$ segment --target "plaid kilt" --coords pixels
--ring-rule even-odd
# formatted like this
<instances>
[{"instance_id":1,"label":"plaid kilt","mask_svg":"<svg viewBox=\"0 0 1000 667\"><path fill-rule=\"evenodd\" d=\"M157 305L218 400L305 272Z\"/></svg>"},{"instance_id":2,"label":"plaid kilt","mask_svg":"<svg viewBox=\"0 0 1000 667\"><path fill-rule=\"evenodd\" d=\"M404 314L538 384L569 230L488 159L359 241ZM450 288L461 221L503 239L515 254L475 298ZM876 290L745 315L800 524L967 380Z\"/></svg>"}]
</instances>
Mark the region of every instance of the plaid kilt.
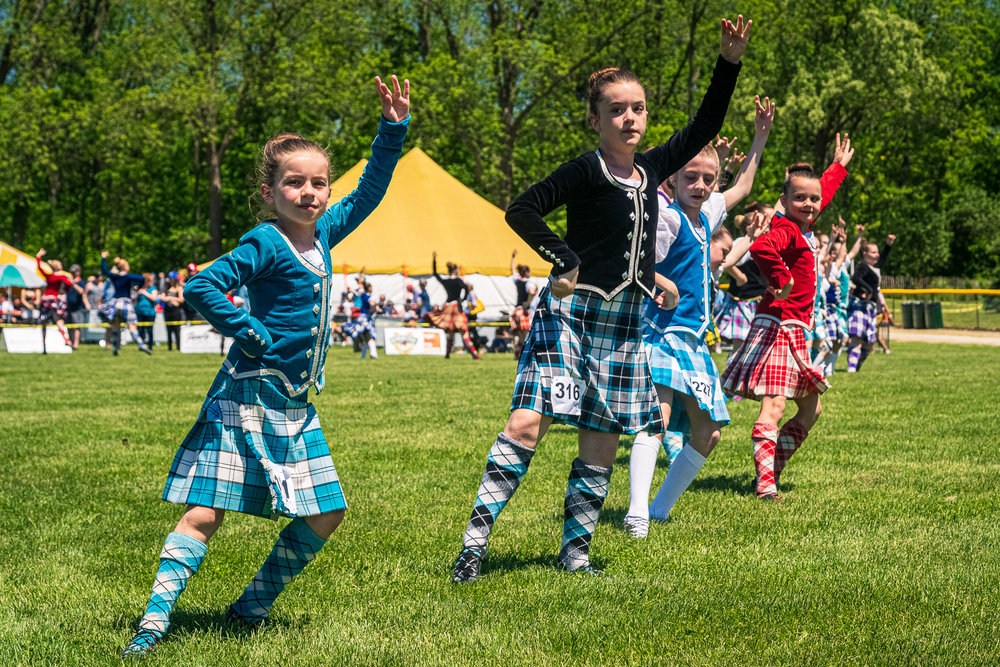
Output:
<instances>
[{"instance_id":1,"label":"plaid kilt","mask_svg":"<svg viewBox=\"0 0 1000 667\"><path fill-rule=\"evenodd\" d=\"M654 383L674 389L674 394L667 431L690 432L690 426L684 406L678 394L685 394L696 399L700 408L708 414L713 421L729 424L730 419L716 366L705 342L690 334L679 332L659 332L646 320L643 327L643 343Z\"/></svg>"},{"instance_id":2,"label":"plaid kilt","mask_svg":"<svg viewBox=\"0 0 1000 667\"><path fill-rule=\"evenodd\" d=\"M847 323L845 314L840 309L838 303L827 303L825 322L827 339L833 342L842 341L847 335Z\"/></svg>"},{"instance_id":3,"label":"plaid kilt","mask_svg":"<svg viewBox=\"0 0 1000 667\"><path fill-rule=\"evenodd\" d=\"M363 333L368 333L373 340L377 337L377 332L373 320L366 316L362 315L344 324L342 328L345 334L352 338L356 338Z\"/></svg>"},{"instance_id":4,"label":"plaid kilt","mask_svg":"<svg viewBox=\"0 0 1000 667\"><path fill-rule=\"evenodd\" d=\"M101 305L99 311L101 316L108 322L113 322L116 316L120 314L120 320L130 325L137 325L138 322L132 299L125 297L110 300Z\"/></svg>"},{"instance_id":5,"label":"plaid kilt","mask_svg":"<svg viewBox=\"0 0 1000 667\"><path fill-rule=\"evenodd\" d=\"M347 505L314 406L302 397L288 398L279 382L266 377L235 379L230 374L231 365L227 361L218 374L203 404L198 419L177 452L169 472L163 496L164 501L231 510L268 518L305 516L346 509Z\"/></svg>"},{"instance_id":6,"label":"plaid kilt","mask_svg":"<svg viewBox=\"0 0 1000 667\"><path fill-rule=\"evenodd\" d=\"M766 395L782 395L788 398L797 398L816 393L823 393L829 386L824 377L811 365L809 352L806 347L803 328L794 325L782 326L773 319L761 317L754 320L747 338L730 359L721 379L725 393L758 400Z\"/></svg>"},{"instance_id":7,"label":"plaid kilt","mask_svg":"<svg viewBox=\"0 0 1000 667\"><path fill-rule=\"evenodd\" d=\"M65 296L60 295L58 296L43 296L41 299L40 318L41 322L65 320L67 313L67 306Z\"/></svg>"},{"instance_id":8,"label":"plaid kilt","mask_svg":"<svg viewBox=\"0 0 1000 667\"><path fill-rule=\"evenodd\" d=\"M638 288L629 286L610 301L591 291L581 289L565 299L551 297L548 286L543 288L518 365L511 410L525 408L550 416L557 422L592 431L634 434L642 430L657 434L664 430L661 414L640 337L642 294ZM559 400L567 388L577 392L580 401L566 409Z\"/></svg>"},{"instance_id":9,"label":"plaid kilt","mask_svg":"<svg viewBox=\"0 0 1000 667\"><path fill-rule=\"evenodd\" d=\"M745 340L756 311L757 301L745 301L737 300L727 293L723 293L723 300L713 317L718 326L720 336L724 339L733 340Z\"/></svg>"},{"instance_id":10,"label":"plaid kilt","mask_svg":"<svg viewBox=\"0 0 1000 667\"><path fill-rule=\"evenodd\" d=\"M460 307L458 302L453 301L447 303L442 307L436 307L430 312L425 315L426 321L447 332L468 331L468 320L466 315Z\"/></svg>"},{"instance_id":11,"label":"plaid kilt","mask_svg":"<svg viewBox=\"0 0 1000 667\"><path fill-rule=\"evenodd\" d=\"M848 306L848 335L860 338L869 343L874 343L877 339L877 308L875 302L866 300L858 299L852 295L849 299Z\"/></svg>"}]
</instances>

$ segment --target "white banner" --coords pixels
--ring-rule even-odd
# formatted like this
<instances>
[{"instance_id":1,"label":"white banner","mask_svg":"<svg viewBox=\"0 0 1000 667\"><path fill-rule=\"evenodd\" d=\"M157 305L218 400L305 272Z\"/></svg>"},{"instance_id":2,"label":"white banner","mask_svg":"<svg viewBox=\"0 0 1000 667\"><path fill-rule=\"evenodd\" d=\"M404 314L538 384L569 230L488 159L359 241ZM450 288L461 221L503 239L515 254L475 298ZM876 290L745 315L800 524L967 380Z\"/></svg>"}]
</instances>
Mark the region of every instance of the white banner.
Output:
<instances>
[{"instance_id":1,"label":"white banner","mask_svg":"<svg viewBox=\"0 0 1000 667\"><path fill-rule=\"evenodd\" d=\"M385 343L385 354L390 355L424 355L445 356L445 333L438 329L429 329L413 327L402 327L394 328L388 327L384 329Z\"/></svg>"},{"instance_id":2,"label":"white banner","mask_svg":"<svg viewBox=\"0 0 1000 667\"><path fill-rule=\"evenodd\" d=\"M213 330L211 326L207 325L187 325L181 326L180 337L180 348L183 353L212 353L221 355L227 353L233 341L229 338L225 338Z\"/></svg>"},{"instance_id":3,"label":"white banner","mask_svg":"<svg viewBox=\"0 0 1000 667\"><path fill-rule=\"evenodd\" d=\"M43 350L41 327L3 327L2 332L3 340L8 353L41 353L45 350L49 353L71 353L72 349L66 344L56 325L50 325L46 327L45 345Z\"/></svg>"}]
</instances>

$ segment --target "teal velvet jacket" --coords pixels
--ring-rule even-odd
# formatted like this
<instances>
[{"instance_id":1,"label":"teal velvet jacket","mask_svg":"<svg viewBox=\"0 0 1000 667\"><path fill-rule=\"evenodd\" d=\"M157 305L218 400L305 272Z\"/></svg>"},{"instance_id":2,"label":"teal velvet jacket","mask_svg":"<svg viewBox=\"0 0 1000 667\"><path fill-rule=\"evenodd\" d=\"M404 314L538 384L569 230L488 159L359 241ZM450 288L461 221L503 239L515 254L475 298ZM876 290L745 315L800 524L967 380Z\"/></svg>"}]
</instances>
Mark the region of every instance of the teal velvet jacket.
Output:
<instances>
[{"instance_id":1,"label":"teal velvet jacket","mask_svg":"<svg viewBox=\"0 0 1000 667\"><path fill-rule=\"evenodd\" d=\"M355 190L339 202L332 204L317 222L314 244L324 261L325 270L317 268L304 259L273 221L262 222L242 237L236 248L190 279L185 286L184 298L222 334L236 339L226 359L230 372L236 379L269 376L282 384L290 397L303 395L311 385L321 392L331 321L331 266L330 249L352 232L379 204L387 189L395 166L399 159L410 116L397 124L382 118L377 136L372 145L372 155ZM226 298L226 293L246 284L249 295L250 311L237 308Z\"/></svg>"}]
</instances>

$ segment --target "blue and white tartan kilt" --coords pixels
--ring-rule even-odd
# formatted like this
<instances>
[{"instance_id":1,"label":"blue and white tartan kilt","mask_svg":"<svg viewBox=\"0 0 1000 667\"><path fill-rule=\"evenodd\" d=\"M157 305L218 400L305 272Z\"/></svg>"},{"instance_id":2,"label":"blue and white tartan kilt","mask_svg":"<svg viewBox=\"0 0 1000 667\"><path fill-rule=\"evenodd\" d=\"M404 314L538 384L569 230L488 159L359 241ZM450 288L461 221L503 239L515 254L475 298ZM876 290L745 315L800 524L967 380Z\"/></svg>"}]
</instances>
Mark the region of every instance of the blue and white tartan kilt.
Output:
<instances>
[{"instance_id":1,"label":"blue and white tartan kilt","mask_svg":"<svg viewBox=\"0 0 1000 667\"><path fill-rule=\"evenodd\" d=\"M375 323L369 318L363 315L343 325L343 330L346 335L352 338L356 338L363 333L367 332L373 340L377 335Z\"/></svg>"},{"instance_id":2,"label":"blue and white tartan kilt","mask_svg":"<svg viewBox=\"0 0 1000 667\"><path fill-rule=\"evenodd\" d=\"M165 501L231 510L268 518L306 516L347 508L343 492L314 407L304 397L288 398L279 381L266 376L240 379L230 376L228 360L218 374L203 404L198 419L180 447L172 463L163 495Z\"/></svg>"},{"instance_id":3,"label":"blue and white tartan kilt","mask_svg":"<svg viewBox=\"0 0 1000 667\"><path fill-rule=\"evenodd\" d=\"M860 338L869 343L874 343L877 339L877 307L873 301L859 299L851 295L848 302L848 335Z\"/></svg>"},{"instance_id":4,"label":"blue and white tartan kilt","mask_svg":"<svg viewBox=\"0 0 1000 667\"><path fill-rule=\"evenodd\" d=\"M663 433L663 421L640 336L642 293L636 286L629 286L609 302L593 291L581 290L564 299L552 297L547 286L542 291L518 366L511 409L529 409L553 417L554 421L593 431L623 434L634 434L644 430L651 433ZM561 401L565 392L572 394L575 401ZM552 399L559 403L557 413Z\"/></svg>"},{"instance_id":5,"label":"blue and white tartan kilt","mask_svg":"<svg viewBox=\"0 0 1000 667\"><path fill-rule=\"evenodd\" d=\"M121 298L111 299L100 306L99 313L109 323L114 321L116 314L120 314L120 320L130 325L137 325L138 321L132 300L126 296Z\"/></svg>"},{"instance_id":6,"label":"blue and white tartan kilt","mask_svg":"<svg viewBox=\"0 0 1000 667\"><path fill-rule=\"evenodd\" d=\"M745 339L756 312L758 300L748 301L737 300L727 293L723 293L723 300L713 317L719 329L719 335L724 339L741 341Z\"/></svg>"},{"instance_id":7,"label":"blue and white tartan kilt","mask_svg":"<svg viewBox=\"0 0 1000 667\"><path fill-rule=\"evenodd\" d=\"M838 303L827 303L825 322L827 339L834 343L843 340L847 335L847 327L846 314L840 310Z\"/></svg>"},{"instance_id":8,"label":"blue and white tartan kilt","mask_svg":"<svg viewBox=\"0 0 1000 667\"><path fill-rule=\"evenodd\" d=\"M685 433L690 432L690 425L684 405L681 401L679 393L695 398L699 406L714 421L728 424L730 419L719 377L719 372L704 341L689 333L659 330L647 320L643 327L643 342L654 383L674 389L674 394L667 430Z\"/></svg>"}]
</instances>

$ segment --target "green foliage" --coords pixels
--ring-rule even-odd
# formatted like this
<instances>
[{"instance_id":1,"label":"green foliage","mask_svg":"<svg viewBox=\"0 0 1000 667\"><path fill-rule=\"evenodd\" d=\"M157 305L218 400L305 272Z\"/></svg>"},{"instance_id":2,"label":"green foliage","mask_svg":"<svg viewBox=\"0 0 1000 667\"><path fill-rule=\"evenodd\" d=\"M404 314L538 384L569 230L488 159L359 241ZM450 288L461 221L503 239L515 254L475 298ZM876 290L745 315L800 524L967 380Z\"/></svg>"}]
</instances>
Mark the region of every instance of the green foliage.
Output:
<instances>
[{"instance_id":1,"label":"green foliage","mask_svg":"<svg viewBox=\"0 0 1000 667\"><path fill-rule=\"evenodd\" d=\"M501 207L563 161L595 147L584 98L588 72L611 63L632 68L645 84L650 110L647 146L663 141L685 124L699 104L718 51L718 20L734 14L732 4L707 0L498 1L482 4L445 0L325 3L313 0L195 2L191 0L41 0L35 3L0 0L0 171L0 237L30 251L44 244L56 257L94 268L102 247L129 257L136 268L161 269L207 259L233 244L254 221L250 200L255 151L269 135L293 130L329 145L335 175L365 156L379 119L371 79L393 72L412 80L414 108L409 145L421 147L458 179ZM895 274L993 275L995 266L965 259L962 248L993 248L986 225L961 222L962 199L996 191L1000 161L1000 11L994 1L755 0L739 9L755 23L724 133L738 136L744 150L752 138L753 94L767 95L778 102L777 116L751 199L776 200L786 164L800 159L827 166L837 132L850 132L857 149L848 181L819 226L841 214L879 236L894 232L900 237L888 270ZM564 215L556 212L550 223L561 229Z\"/></svg>"}]
</instances>

